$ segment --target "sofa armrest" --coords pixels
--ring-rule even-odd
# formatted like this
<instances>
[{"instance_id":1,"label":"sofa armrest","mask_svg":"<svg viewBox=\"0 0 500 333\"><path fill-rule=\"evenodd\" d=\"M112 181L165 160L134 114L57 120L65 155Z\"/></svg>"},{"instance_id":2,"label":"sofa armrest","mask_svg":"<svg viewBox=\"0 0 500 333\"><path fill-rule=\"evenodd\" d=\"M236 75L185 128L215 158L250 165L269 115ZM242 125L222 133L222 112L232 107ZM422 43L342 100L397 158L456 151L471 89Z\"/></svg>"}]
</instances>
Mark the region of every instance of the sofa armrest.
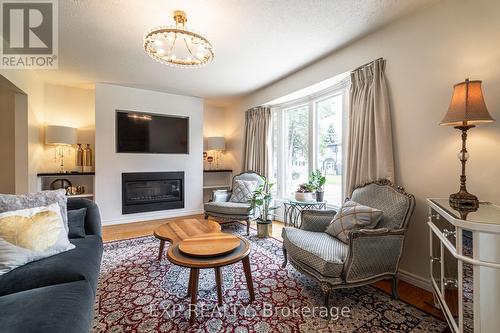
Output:
<instances>
[{"instance_id":1,"label":"sofa armrest","mask_svg":"<svg viewBox=\"0 0 500 333\"><path fill-rule=\"evenodd\" d=\"M68 198L67 205L68 210L74 210L84 208L86 208L85 223L85 231L87 235L95 235L102 236L101 225L101 220L98 206L92 201L87 199L81 198Z\"/></svg>"},{"instance_id":2,"label":"sofa armrest","mask_svg":"<svg viewBox=\"0 0 500 333\"><path fill-rule=\"evenodd\" d=\"M332 210L305 210L301 212L301 222L300 229L308 231L320 232L324 232L329 225L336 213L336 211Z\"/></svg>"},{"instance_id":3,"label":"sofa armrest","mask_svg":"<svg viewBox=\"0 0 500 333\"><path fill-rule=\"evenodd\" d=\"M227 190L216 190L212 192L212 196L211 201L214 202L225 202L229 201L231 195L231 191Z\"/></svg>"},{"instance_id":4,"label":"sofa armrest","mask_svg":"<svg viewBox=\"0 0 500 333\"><path fill-rule=\"evenodd\" d=\"M344 266L342 277L345 282L353 283L384 275L393 275L397 273L399 263L403 248L403 244L405 233L405 229L391 230L384 228L378 229L364 229L351 232L349 236L349 254Z\"/></svg>"}]
</instances>

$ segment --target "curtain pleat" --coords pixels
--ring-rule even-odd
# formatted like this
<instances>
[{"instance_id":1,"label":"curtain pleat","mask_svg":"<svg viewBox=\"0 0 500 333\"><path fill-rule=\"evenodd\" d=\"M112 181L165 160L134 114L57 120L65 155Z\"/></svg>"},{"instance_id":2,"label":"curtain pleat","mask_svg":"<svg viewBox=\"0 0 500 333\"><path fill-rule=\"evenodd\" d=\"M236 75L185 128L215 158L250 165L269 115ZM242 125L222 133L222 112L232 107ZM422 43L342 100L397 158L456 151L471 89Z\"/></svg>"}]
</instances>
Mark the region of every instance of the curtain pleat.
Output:
<instances>
[{"instance_id":1,"label":"curtain pleat","mask_svg":"<svg viewBox=\"0 0 500 333\"><path fill-rule=\"evenodd\" d=\"M349 196L356 185L383 178L394 180L394 168L393 145L390 109L388 91L384 73L385 65L385 60L379 58L370 65L351 72L350 104L349 109L349 132L347 145L345 197Z\"/></svg>"},{"instance_id":2,"label":"curtain pleat","mask_svg":"<svg viewBox=\"0 0 500 333\"><path fill-rule=\"evenodd\" d=\"M254 171L268 178L269 153L268 150L269 135L271 119L271 109L268 107L259 106L246 111L245 118L245 141L244 150L243 171Z\"/></svg>"}]
</instances>

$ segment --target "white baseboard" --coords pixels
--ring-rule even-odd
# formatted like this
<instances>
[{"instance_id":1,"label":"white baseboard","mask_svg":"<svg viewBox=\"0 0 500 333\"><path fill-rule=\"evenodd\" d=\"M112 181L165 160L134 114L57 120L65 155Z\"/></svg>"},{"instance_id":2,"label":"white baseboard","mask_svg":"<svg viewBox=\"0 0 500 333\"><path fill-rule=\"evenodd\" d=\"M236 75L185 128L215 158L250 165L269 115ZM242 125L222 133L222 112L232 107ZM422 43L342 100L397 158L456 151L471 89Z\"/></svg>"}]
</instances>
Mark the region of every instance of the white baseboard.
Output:
<instances>
[{"instance_id":1,"label":"white baseboard","mask_svg":"<svg viewBox=\"0 0 500 333\"><path fill-rule=\"evenodd\" d=\"M194 215L203 214L203 209L183 209L176 211L165 211L144 213L125 215L117 218L109 219L103 219L102 222L103 226L107 226L111 225L132 223L137 222L141 222L160 219L187 216Z\"/></svg>"},{"instance_id":2,"label":"white baseboard","mask_svg":"<svg viewBox=\"0 0 500 333\"><path fill-rule=\"evenodd\" d=\"M425 290L432 292L432 287L430 282L429 279L425 278L402 269L399 269L398 274L398 278L408 283Z\"/></svg>"}]
</instances>

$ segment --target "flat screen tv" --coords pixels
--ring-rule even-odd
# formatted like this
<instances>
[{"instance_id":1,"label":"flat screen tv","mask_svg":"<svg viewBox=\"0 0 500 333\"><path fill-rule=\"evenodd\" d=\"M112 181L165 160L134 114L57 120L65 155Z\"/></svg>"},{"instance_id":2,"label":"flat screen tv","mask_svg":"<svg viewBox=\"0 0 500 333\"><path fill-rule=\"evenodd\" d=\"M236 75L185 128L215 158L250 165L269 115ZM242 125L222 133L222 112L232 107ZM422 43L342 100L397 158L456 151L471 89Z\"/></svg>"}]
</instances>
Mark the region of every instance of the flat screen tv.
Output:
<instances>
[{"instance_id":1,"label":"flat screen tv","mask_svg":"<svg viewBox=\"0 0 500 333\"><path fill-rule=\"evenodd\" d=\"M116 149L117 153L148 153L171 154L189 154L189 118L185 117L153 114L139 112L116 110Z\"/></svg>"}]
</instances>

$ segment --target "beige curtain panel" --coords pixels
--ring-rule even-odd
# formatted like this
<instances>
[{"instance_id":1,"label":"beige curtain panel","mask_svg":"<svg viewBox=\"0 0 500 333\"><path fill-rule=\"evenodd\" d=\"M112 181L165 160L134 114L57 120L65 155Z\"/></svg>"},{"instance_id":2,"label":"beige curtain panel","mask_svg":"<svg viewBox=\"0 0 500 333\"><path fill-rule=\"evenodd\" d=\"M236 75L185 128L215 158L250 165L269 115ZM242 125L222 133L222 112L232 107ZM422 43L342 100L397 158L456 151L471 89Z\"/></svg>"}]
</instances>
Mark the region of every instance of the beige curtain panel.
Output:
<instances>
[{"instance_id":1,"label":"beige curtain panel","mask_svg":"<svg viewBox=\"0 0 500 333\"><path fill-rule=\"evenodd\" d=\"M351 73L350 103L349 110L349 131L347 143L346 178L345 196L349 197L353 189L357 185L382 178L387 178L394 182L394 160L390 108L387 87L384 74L385 64L385 59L378 59L368 65L356 70Z\"/></svg>"},{"instance_id":2,"label":"beige curtain panel","mask_svg":"<svg viewBox=\"0 0 500 333\"><path fill-rule=\"evenodd\" d=\"M259 106L246 111L245 118L245 141L244 150L243 171L254 171L268 178L268 167L269 163L268 150L268 142L271 125L271 109L268 107Z\"/></svg>"}]
</instances>

